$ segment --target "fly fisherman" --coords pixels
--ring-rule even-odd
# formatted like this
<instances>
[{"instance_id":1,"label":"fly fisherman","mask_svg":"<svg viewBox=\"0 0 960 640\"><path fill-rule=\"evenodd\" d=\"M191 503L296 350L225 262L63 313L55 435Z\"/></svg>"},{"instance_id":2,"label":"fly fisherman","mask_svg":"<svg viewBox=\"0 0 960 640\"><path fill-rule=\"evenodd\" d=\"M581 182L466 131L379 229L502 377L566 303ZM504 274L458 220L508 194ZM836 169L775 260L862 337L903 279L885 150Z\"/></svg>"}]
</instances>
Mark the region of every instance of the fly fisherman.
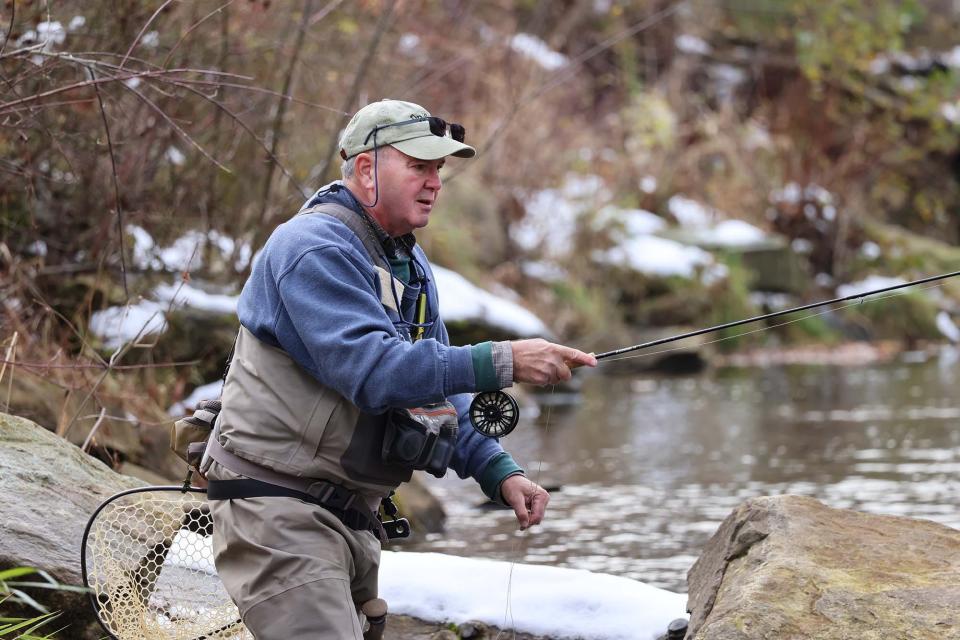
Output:
<instances>
[{"instance_id":1,"label":"fly fisherman","mask_svg":"<svg viewBox=\"0 0 960 640\"><path fill-rule=\"evenodd\" d=\"M418 468L440 476L450 467L462 478L472 477L489 498L513 507L521 529L541 522L550 496L527 477L496 440L483 437L469 424L468 409L472 393L499 389L518 382L546 385L569 379L574 365L596 366L594 356L540 339L452 347L439 313L438 293L431 267L411 232L427 225L441 187L440 170L447 156L473 158L475 150L464 143L464 128L433 117L417 104L385 99L362 108L348 123L339 140L343 179L319 190L293 218L277 227L265 245L243 289L237 309L241 326L222 396L223 408L207 452L216 567L246 626L261 640L361 640L363 633L358 609L374 620L386 612L364 607L377 601L380 546L389 533L403 533L394 521L379 522L377 508L395 513L389 494Z\"/></svg>"}]
</instances>

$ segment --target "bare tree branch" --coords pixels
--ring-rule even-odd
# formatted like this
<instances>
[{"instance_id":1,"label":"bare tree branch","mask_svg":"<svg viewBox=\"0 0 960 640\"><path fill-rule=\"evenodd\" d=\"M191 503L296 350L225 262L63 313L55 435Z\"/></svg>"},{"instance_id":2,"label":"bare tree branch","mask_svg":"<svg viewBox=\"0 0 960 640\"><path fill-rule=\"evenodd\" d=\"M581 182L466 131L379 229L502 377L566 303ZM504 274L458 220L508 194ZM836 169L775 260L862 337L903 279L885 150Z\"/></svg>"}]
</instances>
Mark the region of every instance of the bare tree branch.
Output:
<instances>
[{"instance_id":1,"label":"bare tree branch","mask_svg":"<svg viewBox=\"0 0 960 640\"><path fill-rule=\"evenodd\" d=\"M280 101L277 105L269 137L271 161L268 166L262 187L258 229L262 229L265 225L268 217L269 198L274 172L276 165L275 159L280 140L282 134L283 120L286 110L287 101ZM290 90L298 61L301 54L308 21L312 12L313 0L304 0L300 24L295 39L293 50L285 76L282 92L285 96ZM258 231L257 236L262 232Z\"/></svg>"},{"instance_id":2,"label":"bare tree branch","mask_svg":"<svg viewBox=\"0 0 960 640\"><path fill-rule=\"evenodd\" d=\"M250 135L267 153L270 158L280 169L289 180L302 192L303 188L296 179L289 171L271 151L264 141L244 122L240 116L231 110L222 103L207 95L195 88L177 81L171 81L171 83L177 85L211 103L228 115Z\"/></svg>"},{"instance_id":3,"label":"bare tree branch","mask_svg":"<svg viewBox=\"0 0 960 640\"><path fill-rule=\"evenodd\" d=\"M208 19L213 16L220 13L236 1L237 0L228 0L227 2L212 11L198 21L191 25L181 36L168 53L163 62L160 66L165 68L169 62L173 54L190 33L201 25Z\"/></svg>"},{"instance_id":4,"label":"bare tree branch","mask_svg":"<svg viewBox=\"0 0 960 640\"><path fill-rule=\"evenodd\" d=\"M394 0L389 0L387 4L388 8L381 16L376 28L374 35L369 44L365 55L359 67L350 91L344 101L341 111L345 115L349 115L356 101L370 65L384 33L389 27L396 4ZM339 138L339 133L336 129L332 135L326 151L322 157L323 163L318 173L322 181L327 173L336 152Z\"/></svg>"},{"instance_id":5,"label":"bare tree branch","mask_svg":"<svg viewBox=\"0 0 960 640\"><path fill-rule=\"evenodd\" d=\"M117 230L119 241L121 276L125 297L124 302L129 302L129 291L127 281L124 235L124 229L122 208L116 159L109 125L101 92L98 84L93 84L97 98L106 136L112 172L112 180L114 189L115 207L117 218ZM96 77L94 68L87 68L92 78Z\"/></svg>"},{"instance_id":6,"label":"bare tree branch","mask_svg":"<svg viewBox=\"0 0 960 640\"><path fill-rule=\"evenodd\" d=\"M16 2L10 3L11 11L10 21L7 29L4 35L3 41L0 45L0 54L2 54L5 47L7 43L14 24L16 12Z\"/></svg>"},{"instance_id":7,"label":"bare tree branch","mask_svg":"<svg viewBox=\"0 0 960 640\"><path fill-rule=\"evenodd\" d=\"M203 154L209 160L228 173L232 173L232 171L221 163L215 158L201 145L181 127L157 105L141 92L134 88L124 83L120 85L127 90L133 93L165 120L170 126L188 142Z\"/></svg>"},{"instance_id":8,"label":"bare tree branch","mask_svg":"<svg viewBox=\"0 0 960 640\"><path fill-rule=\"evenodd\" d=\"M139 42L146 31L154 20L165 8L171 4L174 0L166 0L152 15L143 26L138 34L130 46L120 63L119 67L122 68L125 64L130 55Z\"/></svg>"}]
</instances>

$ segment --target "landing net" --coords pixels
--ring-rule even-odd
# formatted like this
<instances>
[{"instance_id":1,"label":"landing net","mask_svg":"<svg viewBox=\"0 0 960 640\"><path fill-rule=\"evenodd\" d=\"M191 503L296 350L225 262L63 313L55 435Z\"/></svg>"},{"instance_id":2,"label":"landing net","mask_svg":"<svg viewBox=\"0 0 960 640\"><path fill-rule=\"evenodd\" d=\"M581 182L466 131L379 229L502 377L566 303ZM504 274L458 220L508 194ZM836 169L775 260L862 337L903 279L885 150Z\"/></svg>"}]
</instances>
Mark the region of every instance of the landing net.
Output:
<instances>
[{"instance_id":1,"label":"landing net","mask_svg":"<svg viewBox=\"0 0 960 640\"><path fill-rule=\"evenodd\" d=\"M120 640L253 640L252 634L243 626L237 609L226 592L215 570L212 549L212 521L204 490L194 489L184 491L178 487L150 487L120 493L105 501L92 516L83 537L81 555L84 584L92 589L91 598L102 626L111 636Z\"/></svg>"}]
</instances>

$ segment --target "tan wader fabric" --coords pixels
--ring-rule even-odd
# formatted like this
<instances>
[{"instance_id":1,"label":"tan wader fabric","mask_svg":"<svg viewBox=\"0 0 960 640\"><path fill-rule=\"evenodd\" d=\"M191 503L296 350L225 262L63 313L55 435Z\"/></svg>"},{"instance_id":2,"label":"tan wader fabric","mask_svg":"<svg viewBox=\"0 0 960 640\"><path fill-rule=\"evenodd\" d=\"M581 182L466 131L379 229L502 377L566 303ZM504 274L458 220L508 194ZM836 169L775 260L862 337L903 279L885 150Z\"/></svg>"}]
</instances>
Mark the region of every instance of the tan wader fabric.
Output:
<instances>
[{"instance_id":1,"label":"tan wader fabric","mask_svg":"<svg viewBox=\"0 0 960 640\"><path fill-rule=\"evenodd\" d=\"M371 532L351 530L323 508L294 498L264 497L209 502L214 524L213 546L216 568L228 592L240 610L243 621L258 640L362 640L362 631L357 609L363 603L377 596L380 543ZM214 462L208 475L211 479L232 479L240 477Z\"/></svg>"}]
</instances>

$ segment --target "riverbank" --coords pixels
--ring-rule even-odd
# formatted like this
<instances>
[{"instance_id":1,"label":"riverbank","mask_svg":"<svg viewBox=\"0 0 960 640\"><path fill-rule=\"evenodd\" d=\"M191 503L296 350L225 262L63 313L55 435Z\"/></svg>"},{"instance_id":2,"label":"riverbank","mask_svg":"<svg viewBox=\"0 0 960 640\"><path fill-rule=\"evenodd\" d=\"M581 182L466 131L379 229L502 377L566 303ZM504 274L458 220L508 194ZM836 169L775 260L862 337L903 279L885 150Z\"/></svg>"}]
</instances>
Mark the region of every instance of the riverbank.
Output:
<instances>
[{"instance_id":1,"label":"riverbank","mask_svg":"<svg viewBox=\"0 0 960 640\"><path fill-rule=\"evenodd\" d=\"M790 365L812 365L861 366L891 362L899 357L911 359L920 362L936 357L945 352L955 351L956 347L948 344L926 343L920 346L908 348L902 341L886 340L868 342L858 341L833 345L817 344L777 347L768 347L718 355L713 358L712 363L719 367L764 367Z\"/></svg>"}]
</instances>

